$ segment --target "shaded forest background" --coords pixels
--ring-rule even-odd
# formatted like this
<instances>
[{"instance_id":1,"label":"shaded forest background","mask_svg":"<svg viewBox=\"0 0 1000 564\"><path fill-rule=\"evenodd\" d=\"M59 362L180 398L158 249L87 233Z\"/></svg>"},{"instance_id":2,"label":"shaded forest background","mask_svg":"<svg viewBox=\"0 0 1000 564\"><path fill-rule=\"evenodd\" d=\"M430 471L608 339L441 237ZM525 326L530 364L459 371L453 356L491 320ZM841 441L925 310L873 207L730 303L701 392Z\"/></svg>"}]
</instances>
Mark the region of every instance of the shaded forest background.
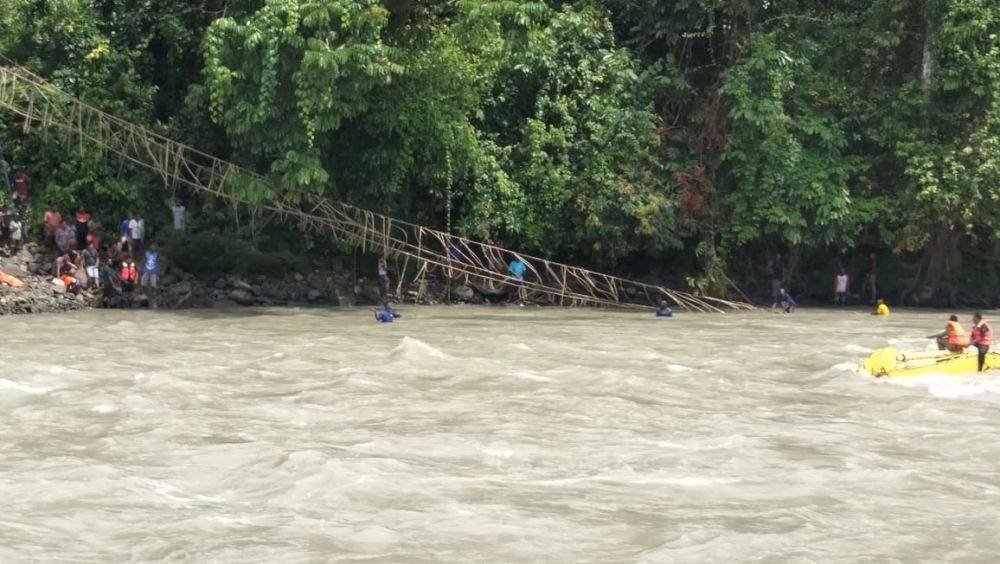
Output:
<instances>
[{"instance_id":1,"label":"shaded forest background","mask_svg":"<svg viewBox=\"0 0 1000 564\"><path fill-rule=\"evenodd\" d=\"M275 196L269 190L324 195L398 217L568 262L715 293L732 292L734 283L763 300L770 262L778 252L785 256L785 280L797 294L829 298L834 272L841 264L854 275L856 293L873 257L879 267L879 291L892 303L997 303L1000 251L1000 5L994 0L585 0L570 3L509 0L0 0L0 54L50 79L67 91L107 111L274 178L273 187L247 186L256 202ZM255 216L239 218L220 203L165 189L159 179L94 152L68 154L44 133L25 135L11 116L0 114L0 138L7 162L33 176L36 222L45 208L93 208L111 227L126 210L140 210L165 227L172 200L187 204L195 240L205 245L206 233L298 257L338 251L329 242ZM224 243L206 252L227 254Z\"/></svg>"}]
</instances>

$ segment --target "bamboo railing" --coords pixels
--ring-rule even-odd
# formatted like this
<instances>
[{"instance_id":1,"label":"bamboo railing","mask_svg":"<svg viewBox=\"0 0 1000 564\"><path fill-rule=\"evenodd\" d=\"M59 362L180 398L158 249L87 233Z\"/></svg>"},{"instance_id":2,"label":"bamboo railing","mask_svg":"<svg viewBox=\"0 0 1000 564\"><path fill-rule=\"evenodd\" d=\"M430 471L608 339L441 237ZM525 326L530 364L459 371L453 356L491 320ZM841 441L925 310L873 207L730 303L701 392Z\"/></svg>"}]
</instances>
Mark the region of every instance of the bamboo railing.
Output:
<instances>
[{"instance_id":1,"label":"bamboo railing","mask_svg":"<svg viewBox=\"0 0 1000 564\"><path fill-rule=\"evenodd\" d=\"M567 306L579 305L650 308L664 298L685 311L721 312L727 309L754 309L747 303L703 296L633 281L519 253L368 211L342 202L317 197L304 201L293 199L276 188L268 179L247 169L212 156L90 106L20 66L0 66L0 106L23 118L23 129L28 132L35 128L60 130L79 151L101 150L156 172L167 186L185 185L197 191L218 197L230 203L269 211L306 229L327 233L367 251L408 261L412 259L422 272L437 267L450 279L458 278L474 284L505 287L517 283L533 300ZM241 194L240 187L252 182L264 182L274 191L274 197L258 202ZM527 265L528 275L520 282L508 275L508 263L517 257Z\"/></svg>"}]
</instances>

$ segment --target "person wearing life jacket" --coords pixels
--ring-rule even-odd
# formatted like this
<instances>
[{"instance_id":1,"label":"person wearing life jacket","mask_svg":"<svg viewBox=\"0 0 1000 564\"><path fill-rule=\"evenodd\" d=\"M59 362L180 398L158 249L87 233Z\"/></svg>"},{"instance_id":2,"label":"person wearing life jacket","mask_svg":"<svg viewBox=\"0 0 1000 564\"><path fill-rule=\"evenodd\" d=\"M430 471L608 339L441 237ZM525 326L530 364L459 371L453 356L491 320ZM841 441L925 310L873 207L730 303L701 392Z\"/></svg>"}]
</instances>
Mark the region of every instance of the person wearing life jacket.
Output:
<instances>
[{"instance_id":1,"label":"person wearing life jacket","mask_svg":"<svg viewBox=\"0 0 1000 564\"><path fill-rule=\"evenodd\" d=\"M122 298L123 306L131 309L133 300L133 294L135 286L138 281L138 275L134 261L130 257L123 260L120 275L122 291Z\"/></svg>"},{"instance_id":2,"label":"person wearing life jacket","mask_svg":"<svg viewBox=\"0 0 1000 564\"><path fill-rule=\"evenodd\" d=\"M888 307L885 303L883 299L877 299L877 305L876 309L873 313L873 315L880 316L887 316L891 313Z\"/></svg>"},{"instance_id":3,"label":"person wearing life jacket","mask_svg":"<svg viewBox=\"0 0 1000 564\"><path fill-rule=\"evenodd\" d=\"M939 350L946 350L955 353L962 353L969 345L969 340L964 328L960 325L957 315L951 315L944 331L931 337L936 339Z\"/></svg>"},{"instance_id":4,"label":"person wearing life jacket","mask_svg":"<svg viewBox=\"0 0 1000 564\"><path fill-rule=\"evenodd\" d=\"M80 291L80 285L77 279L73 276L67 273L60 276L59 280L61 280L66 288L67 292L78 294Z\"/></svg>"},{"instance_id":5,"label":"person wearing life jacket","mask_svg":"<svg viewBox=\"0 0 1000 564\"><path fill-rule=\"evenodd\" d=\"M978 372L983 373L986 357L992 343L992 330L989 324L983 318L981 312L975 312L972 318L973 326L971 333L971 344L978 350Z\"/></svg>"}]
</instances>

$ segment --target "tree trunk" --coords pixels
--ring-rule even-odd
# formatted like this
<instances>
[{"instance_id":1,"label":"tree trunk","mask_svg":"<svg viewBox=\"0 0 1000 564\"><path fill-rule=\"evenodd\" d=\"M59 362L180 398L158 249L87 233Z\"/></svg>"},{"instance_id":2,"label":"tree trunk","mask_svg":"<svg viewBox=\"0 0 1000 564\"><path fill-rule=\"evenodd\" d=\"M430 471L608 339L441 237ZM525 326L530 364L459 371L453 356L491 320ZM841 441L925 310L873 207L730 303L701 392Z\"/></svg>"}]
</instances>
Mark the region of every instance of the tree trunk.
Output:
<instances>
[{"instance_id":1,"label":"tree trunk","mask_svg":"<svg viewBox=\"0 0 1000 564\"><path fill-rule=\"evenodd\" d=\"M933 84L933 75L936 64L933 49L933 44L935 36L935 32L931 7L929 2L925 9L926 29L923 42L921 73L921 86L922 92L926 95Z\"/></svg>"},{"instance_id":2,"label":"tree trunk","mask_svg":"<svg viewBox=\"0 0 1000 564\"><path fill-rule=\"evenodd\" d=\"M955 290L948 285L951 271L961 238L962 234L945 227L937 231L925 255L923 273L923 277L918 283L915 297L920 301L923 297L935 305L951 307L955 306Z\"/></svg>"}]
</instances>

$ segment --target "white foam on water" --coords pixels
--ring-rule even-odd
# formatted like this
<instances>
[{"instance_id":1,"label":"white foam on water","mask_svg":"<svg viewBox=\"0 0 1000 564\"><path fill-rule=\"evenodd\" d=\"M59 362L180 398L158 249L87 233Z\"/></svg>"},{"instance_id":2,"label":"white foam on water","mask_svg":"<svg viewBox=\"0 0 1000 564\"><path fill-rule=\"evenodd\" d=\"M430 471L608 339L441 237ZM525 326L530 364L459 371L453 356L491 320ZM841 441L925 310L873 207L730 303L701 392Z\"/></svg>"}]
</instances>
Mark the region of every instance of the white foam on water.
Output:
<instances>
[{"instance_id":1,"label":"white foam on water","mask_svg":"<svg viewBox=\"0 0 1000 564\"><path fill-rule=\"evenodd\" d=\"M391 352L392 356L397 360L416 361L429 359L442 360L447 360L454 359L454 357L418 339L406 336Z\"/></svg>"},{"instance_id":2,"label":"white foam on water","mask_svg":"<svg viewBox=\"0 0 1000 564\"><path fill-rule=\"evenodd\" d=\"M518 379L531 381L544 382L551 382L552 378L525 371L516 371L510 375Z\"/></svg>"},{"instance_id":3,"label":"white foam on water","mask_svg":"<svg viewBox=\"0 0 1000 564\"><path fill-rule=\"evenodd\" d=\"M50 392L53 388L34 386L13 381L4 378L0 378L0 390L5 390L24 393L24 394L37 395L41 395Z\"/></svg>"},{"instance_id":4,"label":"white foam on water","mask_svg":"<svg viewBox=\"0 0 1000 564\"><path fill-rule=\"evenodd\" d=\"M944 374L926 374L918 376L901 378L888 378L884 380L893 384L909 388L925 388L932 396L940 398L957 398L978 396L986 394L1000 394L1000 380L995 376L991 377L969 376L959 376Z\"/></svg>"},{"instance_id":5,"label":"white foam on water","mask_svg":"<svg viewBox=\"0 0 1000 564\"><path fill-rule=\"evenodd\" d=\"M91 411L100 414L109 414L118 411L118 407L106 404L101 404L91 408Z\"/></svg>"},{"instance_id":6,"label":"white foam on water","mask_svg":"<svg viewBox=\"0 0 1000 564\"><path fill-rule=\"evenodd\" d=\"M690 367L678 364L668 364L664 367L668 372L675 373L685 373L693 371L694 369Z\"/></svg>"}]
</instances>

